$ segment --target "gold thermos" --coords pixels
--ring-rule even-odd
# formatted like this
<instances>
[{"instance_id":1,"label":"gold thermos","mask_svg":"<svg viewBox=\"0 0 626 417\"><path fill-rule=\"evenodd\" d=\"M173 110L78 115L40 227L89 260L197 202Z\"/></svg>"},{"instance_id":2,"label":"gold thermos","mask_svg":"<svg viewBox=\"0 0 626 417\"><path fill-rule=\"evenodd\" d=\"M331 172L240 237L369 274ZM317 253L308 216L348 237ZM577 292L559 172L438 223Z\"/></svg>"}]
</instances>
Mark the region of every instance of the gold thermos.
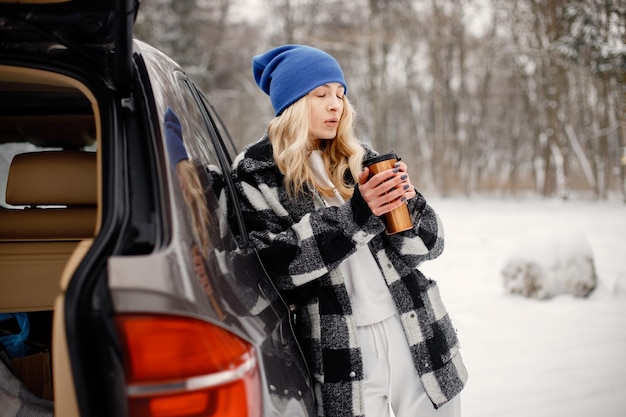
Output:
<instances>
[{"instance_id":1,"label":"gold thermos","mask_svg":"<svg viewBox=\"0 0 626 417\"><path fill-rule=\"evenodd\" d=\"M383 220L386 226L386 230L387 234L392 234L411 229L413 225L407 204L402 204L401 206L383 215ZM369 178L376 174L394 167L394 165L399 159L395 153L392 152L380 155L367 159L363 162L363 166L369 168Z\"/></svg>"}]
</instances>

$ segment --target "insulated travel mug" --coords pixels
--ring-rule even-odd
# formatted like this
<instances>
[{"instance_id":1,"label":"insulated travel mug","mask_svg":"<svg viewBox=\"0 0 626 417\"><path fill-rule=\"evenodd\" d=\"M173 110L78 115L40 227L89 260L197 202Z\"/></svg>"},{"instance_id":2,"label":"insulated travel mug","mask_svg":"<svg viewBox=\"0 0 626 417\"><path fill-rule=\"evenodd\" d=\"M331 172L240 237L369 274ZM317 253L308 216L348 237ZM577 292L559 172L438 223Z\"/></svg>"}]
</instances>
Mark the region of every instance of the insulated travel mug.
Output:
<instances>
[{"instance_id":1,"label":"insulated travel mug","mask_svg":"<svg viewBox=\"0 0 626 417\"><path fill-rule=\"evenodd\" d=\"M383 221L385 222L387 234L392 234L407 230L413 227L413 224L406 204L402 204L401 206L383 215ZM394 165L399 159L395 153L392 152L380 155L368 159L363 162L363 166L369 168L369 178L378 173L393 168Z\"/></svg>"}]
</instances>

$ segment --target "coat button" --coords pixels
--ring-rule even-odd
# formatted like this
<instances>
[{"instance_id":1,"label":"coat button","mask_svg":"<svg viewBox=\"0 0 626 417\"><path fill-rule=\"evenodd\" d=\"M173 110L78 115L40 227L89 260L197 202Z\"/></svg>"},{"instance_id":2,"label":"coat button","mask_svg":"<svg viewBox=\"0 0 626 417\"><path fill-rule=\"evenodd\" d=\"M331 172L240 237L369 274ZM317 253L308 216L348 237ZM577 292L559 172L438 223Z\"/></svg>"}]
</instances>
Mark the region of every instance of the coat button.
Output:
<instances>
[{"instance_id":1,"label":"coat button","mask_svg":"<svg viewBox=\"0 0 626 417\"><path fill-rule=\"evenodd\" d=\"M350 372L349 376L352 378L356 377L356 373L353 371L351 372Z\"/></svg>"}]
</instances>

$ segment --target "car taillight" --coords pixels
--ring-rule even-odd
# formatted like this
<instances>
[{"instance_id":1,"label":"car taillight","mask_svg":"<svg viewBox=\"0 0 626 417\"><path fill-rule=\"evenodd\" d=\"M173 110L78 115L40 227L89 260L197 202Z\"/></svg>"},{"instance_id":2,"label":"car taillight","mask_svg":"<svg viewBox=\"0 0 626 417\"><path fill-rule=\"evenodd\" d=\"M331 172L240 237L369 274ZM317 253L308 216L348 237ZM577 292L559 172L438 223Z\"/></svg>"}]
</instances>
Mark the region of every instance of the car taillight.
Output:
<instances>
[{"instance_id":1,"label":"car taillight","mask_svg":"<svg viewBox=\"0 0 626 417\"><path fill-rule=\"evenodd\" d=\"M206 417L214 416L227 417L257 417L261 415L261 389L258 365L253 346L242 339L222 328L200 320L185 317L162 315L117 315L116 322L122 341L126 374L129 415L133 417Z\"/></svg>"}]
</instances>

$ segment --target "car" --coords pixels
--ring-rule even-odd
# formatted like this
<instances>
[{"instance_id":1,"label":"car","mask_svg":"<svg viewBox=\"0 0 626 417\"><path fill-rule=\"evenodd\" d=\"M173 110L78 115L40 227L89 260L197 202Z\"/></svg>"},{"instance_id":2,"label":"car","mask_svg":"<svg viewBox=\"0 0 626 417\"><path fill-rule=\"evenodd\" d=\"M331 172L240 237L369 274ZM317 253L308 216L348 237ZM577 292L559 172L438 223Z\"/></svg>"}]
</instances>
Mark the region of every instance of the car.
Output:
<instances>
[{"instance_id":1,"label":"car","mask_svg":"<svg viewBox=\"0 0 626 417\"><path fill-rule=\"evenodd\" d=\"M237 150L209 99L175 61L132 35L139 4L136 0L0 1L0 8L0 341L4 346L0 362L0 392L18 384L22 393L12 393L18 407L35 407L42 415L77 416L315 416L310 375L293 331L293 314L272 283L247 238L229 170Z\"/></svg>"}]
</instances>

